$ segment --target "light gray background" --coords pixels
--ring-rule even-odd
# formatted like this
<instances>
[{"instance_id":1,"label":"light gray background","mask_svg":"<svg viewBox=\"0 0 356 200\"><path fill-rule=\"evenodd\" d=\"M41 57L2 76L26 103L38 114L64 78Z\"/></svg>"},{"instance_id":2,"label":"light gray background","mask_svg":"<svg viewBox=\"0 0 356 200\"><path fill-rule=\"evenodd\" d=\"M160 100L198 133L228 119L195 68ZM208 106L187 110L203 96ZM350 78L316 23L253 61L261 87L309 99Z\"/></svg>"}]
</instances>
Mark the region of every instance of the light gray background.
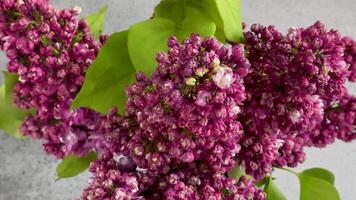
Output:
<instances>
[{"instance_id":1,"label":"light gray background","mask_svg":"<svg viewBox=\"0 0 356 200\"><path fill-rule=\"evenodd\" d=\"M43 153L41 142L32 140L18 141L0 132L0 200L73 200L80 196L81 190L85 187L89 174L85 173L75 178L55 182L55 170L58 162ZM267 25L271 24L275 25L284 32L291 26L309 26L317 20L321 20L330 28L336 28L346 35L356 36L356 1L350 0L242 0L242 10L243 20L249 24L256 23ZM334 172L336 176L336 185L340 193L342 200L356 200L356 194L356 149L356 142L348 144L338 142L324 150L312 149L307 150L308 160L296 170L314 167L324 167ZM77 5L83 8L83 16L96 11L102 6L109 5L107 16L105 32L110 33L126 29L129 25L149 18L152 14L154 6L159 0L68 0L53 0L53 4L58 8L68 8ZM297 200L299 192L298 180L292 175L278 170L276 174L278 184L286 194L289 200ZM5 68L7 61L2 53L0 53L0 62L1 68ZM351 91L356 92L356 88L354 85Z\"/></svg>"}]
</instances>

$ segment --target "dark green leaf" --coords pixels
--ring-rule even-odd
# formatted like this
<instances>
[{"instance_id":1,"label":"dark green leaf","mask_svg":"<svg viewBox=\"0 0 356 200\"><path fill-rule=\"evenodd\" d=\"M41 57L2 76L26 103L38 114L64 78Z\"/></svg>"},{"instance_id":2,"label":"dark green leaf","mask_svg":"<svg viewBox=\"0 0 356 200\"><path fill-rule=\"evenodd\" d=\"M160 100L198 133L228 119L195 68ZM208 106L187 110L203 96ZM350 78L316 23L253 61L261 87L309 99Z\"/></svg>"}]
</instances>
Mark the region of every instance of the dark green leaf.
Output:
<instances>
[{"instance_id":1,"label":"dark green leaf","mask_svg":"<svg viewBox=\"0 0 356 200\"><path fill-rule=\"evenodd\" d=\"M237 180L239 180L241 176L245 175L244 169L243 171L240 166L236 166L232 171L228 172L228 176Z\"/></svg>"},{"instance_id":2,"label":"dark green leaf","mask_svg":"<svg viewBox=\"0 0 356 200\"><path fill-rule=\"evenodd\" d=\"M242 21L240 11L240 0L215 0L218 9L222 20L224 33L227 40L234 42L240 42L243 40L243 36Z\"/></svg>"},{"instance_id":3,"label":"dark green leaf","mask_svg":"<svg viewBox=\"0 0 356 200\"><path fill-rule=\"evenodd\" d=\"M287 199L274 182L272 177L269 177L264 189L267 195L267 200L287 200Z\"/></svg>"},{"instance_id":4,"label":"dark green leaf","mask_svg":"<svg viewBox=\"0 0 356 200\"><path fill-rule=\"evenodd\" d=\"M105 17L105 15L107 11L107 6L100 8L99 12L93 14L86 17L86 20L90 29L91 32L95 38L99 38L99 37L103 31L104 27Z\"/></svg>"},{"instance_id":5,"label":"dark green leaf","mask_svg":"<svg viewBox=\"0 0 356 200\"><path fill-rule=\"evenodd\" d=\"M329 171L325 169L321 168L311 168L306 170L299 174L301 175L305 175L316 178L322 179L328 182L333 185L334 185L335 181L335 177L332 172Z\"/></svg>"},{"instance_id":6,"label":"dark green leaf","mask_svg":"<svg viewBox=\"0 0 356 200\"><path fill-rule=\"evenodd\" d=\"M69 156L65 157L63 161L58 165L56 170L58 179L67 178L73 177L81 173L87 169L92 161L97 159L97 157L96 153L92 152L87 155L88 156L83 157L73 156Z\"/></svg>"},{"instance_id":7,"label":"dark green leaf","mask_svg":"<svg viewBox=\"0 0 356 200\"><path fill-rule=\"evenodd\" d=\"M325 180L310 176L304 174L300 174L299 176L300 184L300 200L314 200L318 199L323 200L340 200L340 198L338 192L334 186Z\"/></svg>"},{"instance_id":8,"label":"dark green leaf","mask_svg":"<svg viewBox=\"0 0 356 200\"><path fill-rule=\"evenodd\" d=\"M88 107L105 114L111 107L116 106L121 113L123 113L126 100L125 89L126 87L135 81L135 70L128 53L127 44L127 38L128 32L124 31L112 35L101 49L95 61L90 67L88 71L82 88L72 104L71 108Z\"/></svg>"}]
</instances>

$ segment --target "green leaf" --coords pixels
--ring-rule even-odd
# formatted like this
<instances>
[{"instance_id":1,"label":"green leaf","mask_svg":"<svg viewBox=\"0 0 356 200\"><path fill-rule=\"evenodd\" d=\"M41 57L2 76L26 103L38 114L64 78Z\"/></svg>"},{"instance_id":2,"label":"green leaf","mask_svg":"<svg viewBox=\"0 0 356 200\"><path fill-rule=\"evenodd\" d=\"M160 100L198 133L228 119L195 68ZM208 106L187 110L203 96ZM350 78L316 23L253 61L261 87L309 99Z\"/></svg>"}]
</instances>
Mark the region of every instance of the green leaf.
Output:
<instances>
[{"instance_id":1,"label":"green leaf","mask_svg":"<svg viewBox=\"0 0 356 200\"><path fill-rule=\"evenodd\" d=\"M202 37L211 36L215 34L216 28L215 24L212 21L201 18L197 18L192 17L188 18L187 18L182 21L180 27L177 27L176 31L175 36L181 41L188 37L193 33L197 33Z\"/></svg>"},{"instance_id":2,"label":"green leaf","mask_svg":"<svg viewBox=\"0 0 356 200\"><path fill-rule=\"evenodd\" d=\"M243 41L243 36L242 21L240 11L240 0L215 0L218 9L223 23L223 29L227 40L234 42L239 42Z\"/></svg>"},{"instance_id":3,"label":"green leaf","mask_svg":"<svg viewBox=\"0 0 356 200\"><path fill-rule=\"evenodd\" d=\"M261 180L257 182L256 181L256 186L260 188L261 188L267 184L269 180L269 176L268 178L267 176Z\"/></svg>"},{"instance_id":4,"label":"green leaf","mask_svg":"<svg viewBox=\"0 0 356 200\"><path fill-rule=\"evenodd\" d=\"M161 51L165 51L168 49L167 44L167 39L175 33L175 24L171 20L160 18L145 21L134 25L130 27L128 37L128 47L131 59L137 71L141 71L148 75L156 68L156 63L155 58L157 53Z\"/></svg>"},{"instance_id":5,"label":"green leaf","mask_svg":"<svg viewBox=\"0 0 356 200\"><path fill-rule=\"evenodd\" d=\"M7 100L5 96L6 96L5 91L6 90L4 85L0 87L0 129L4 130L6 133L16 138L17 139L24 139L25 137L20 134L20 130L19 130L22 123L22 120L18 119L18 115L23 111L19 109L14 107L11 102Z\"/></svg>"},{"instance_id":6,"label":"green leaf","mask_svg":"<svg viewBox=\"0 0 356 200\"><path fill-rule=\"evenodd\" d=\"M98 12L93 14L86 17L86 20L90 29L91 32L95 38L99 38L99 37L103 31L104 28L105 16L108 7L106 6L104 7L102 7Z\"/></svg>"},{"instance_id":7,"label":"green leaf","mask_svg":"<svg viewBox=\"0 0 356 200\"><path fill-rule=\"evenodd\" d=\"M4 71L3 74L4 74L5 84L5 100L8 102L6 102L12 109L13 107L13 113L16 118L21 121L28 115L29 111L26 111L15 107L13 103L13 90L15 86L19 79L18 75L14 73L10 73L6 71Z\"/></svg>"},{"instance_id":8,"label":"green leaf","mask_svg":"<svg viewBox=\"0 0 356 200\"><path fill-rule=\"evenodd\" d=\"M333 185L334 185L335 181L335 177L332 172L329 171L325 169L321 168L311 168L306 170L299 174L301 175L305 175L316 178L322 179L328 182Z\"/></svg>"},{"instance_id":9,"label":"green leaf","mask_svg":"<svg viewBox=\"0 0 356 200\"><path fill-rule=\"evenodd\" d=\"M135 81L135 70L128 53L127 44L127 38L128 32L124 31L112 35L101 49L96 59L87 72L85 80L82 88L77 96L74 100L71 106L72 109L80 107L88 107L105 114L111 107L116 106L121 113L123 113L126 101L125 88Z\"/></svg>"},{"instance_id":10,"label":"green leaf","mask_svg":"<svg viewBox=\"0 0 356 200\"><path fill-rule=\"evenodd\" d=\"M266 192L267 196L267 200L287 200L287 199L283 193L282 193L274 182L272 177L270 176L265 186L264 191Z\"/></svg>"},{"instance_id":11,"label":"green leaf","mask_svg":"<svg viewBox=\"0 0 356 200\"><path fill-rule=\"evenodd\" d=\"M155 58L157 53L161 51L167 51L167 41L170 36L176 36L179 40L183 40L191 35L191 33L196 33L202 36L209 36L214 34L216 29L215 24L211 21L206 19L189 17L181 21L179 25L168 19L161 18L157 18L139 23L130 27L129 32L128 41L128 45L130 56L135 67L137 71L141 71L148 75L152 73L156 67L156 62Z\"/></svg>"},{"instance_id":12,"label":"green leaf","mask_svg":"<svg viewBox=\"0 0 356 200\"><path fill-rule=\"evenodd\" d=\"M73 156L69 156L65 157L63 161L58 165L56 170L58 179L67 178L73 177L81 173L87 169L92 161L97 159L97 157L96 153L92 152L87 155L88 156L83 157Z\"/></svg>"},{"instance_id":13,"label":"green leaf","mask_svg":"<svg viewBox=\"0 0 356 200\"><path fill-rule=\"evenodd\" d=\"M154 18L166 18L171 20L176 23L180 23L181 20L184 19L185 12L184 9L184 3L183 1L173 0L162 0L155 8Z\"/></svg>"},{"instance_id":14,"label":"green leaf","mask_svg":"<svg viewBox=\"0 0 356 200\"><path fill-rule=\"evenodd\" d=\"M313 200L317 199L324 200L340 200L339 194L337 190L333 185L335 179L333 174L329 171L324 169L318 168L314 168L306 170L300 173L297 173L287 168L278 168L287 171L295 175L299 178L300 184L300 200Z\"/></svg>"},{"instance_id":15,"label":"green leaf","mask_svg":"<svg viewBox=\"0 0 356 200\"><path fill-rule=\"evenodd\" d=\"M14 73L10 73L6 71L3 72L3 73L5 81L5 93L6 99L10 102L12 102L13 89L16 84L17 83L19 79L18 75Z\"/></svg>"},{"instance_id":16,"label":"green leaf","mask_svg":"<svg viewBox=\"0 0 356 200\"><path fill-rule=\"evenodd\" d=\"M242 177L244 175L245 175L244 169L243 171L240 166L236 166L234 169L229 172L228 171L228 176L237 180L241 179L239 178Z\"/></svg>"},{"instance_id":17,"label":"green leaf","mask_svg":"<svg viewBox=\"0 0 356 200\"><path fill-rule=\"evenodd\" d=\"M300 192L301 190L300 196L300 200L313 200L317 199L324 200L340 200L340 198L338 192L334 186L325 180L310 176L306 175L302 173L298 176L300 181Z\"/></svg>"},{"instance_id":18,"label":"green leaf","mask_svg":"<svg viewBox=\"0 0 356 200\"><path fill-rule=\"evenodd\" d=\"M24 139L25 137L24 136L20 134L20 127L24 118L28 115L29 111L26 111L16 107L13 103L13 89L15 85L18 81L18 75L13 73L10 73L5 71L3 72L5 81L5 85L1 86L0 89L0 129L4 130L6 133L16 138L17 139Z\"/></svg>"}]
</instances>

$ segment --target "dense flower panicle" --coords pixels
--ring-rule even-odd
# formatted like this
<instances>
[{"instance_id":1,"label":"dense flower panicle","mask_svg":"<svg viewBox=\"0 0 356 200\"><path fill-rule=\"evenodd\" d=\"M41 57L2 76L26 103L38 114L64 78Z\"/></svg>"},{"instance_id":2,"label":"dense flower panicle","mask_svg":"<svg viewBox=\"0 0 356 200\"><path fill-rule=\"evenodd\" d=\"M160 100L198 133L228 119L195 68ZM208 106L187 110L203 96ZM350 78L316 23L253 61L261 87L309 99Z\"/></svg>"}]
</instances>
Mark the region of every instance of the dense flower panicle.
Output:
<instances>
[{"instance_id":1,"label":"dense flower panicle","mask_svg":"<svg viewBox=\"0 0 356 200\"><path fill-rule=\"evenodd\" d=\"M0 46L9 59L8 71L19 75L19 81L14 90L14 100L17 106L26 109L33 109L37 112L26 119L21 129L23 134L39 138L43 138L48 142L44 145L47 152L60 158L68 154L86 154L88 150L92 149L87 141L89 136L93 133L99 133L101 115L88 109L80 109L74 112L69 111L70 104L82 86L86 70L95 58L101 44L94 40L85 21L78 21L76 17L80 10L76 8L69 10L57 10L50 6L48 0L26 0L22 2L13 0L6 0L0 4Z\"/></svg>"},{"instance_id":2,"label":"dense flower panicle","mask_svg":"<svg viewBox=\"0 0 356 200\"><path fill-rule=\"evenodd\" d=\"M322 23L318 22L307 28L291 28L286 35L281 34L274 26L265 27L261 25L252 25L251 31L245 32L246 48L252 71L245 79L247 98L239 118L244 128L244 137L241 141L251 141L249 145L243 145L239 156L248 173L253 175L257 178L261 178L271 170L273 165L294 167L305 160L304 146L324 146L333 142L336 137L349 141L353 139L355 130L354 110L337 109L336 113L332 111L334 104L339 102L344 106L352 107L346 103L341 103L348 95L345 84L346 78L352 79L352 48L353 43L346 39L342 39L339 33L334 30L327 31ZM272 151L254 147L266 136L274 139L269 140ZM351 116L350 120L342 121L346 115ZM343 129L340 137L335 131Z\"/></svg>"},{"instance_id":3,"label":"dense flower panicle","mask_svg":"<svg viewBox=\"0 0 356 200\"><path fill-rule=\"evenodd\" d=\"M317 128L312 131L310 136L309 145L312 144L318 147L324 147L329 144L332 144L335 140L337 138L347 142L349 142L356 139L356 101L355 96L347 95L341 99L329 106L327 110L326 109L326 114L323 122Z\"/></svg>"},{"instance_id":4,"label":"dense flower panicle","mask_svg":"<svg viewBox=\"0 0 356 200\"><path fill-rule=\"evenodd\" d=\"M283 166L296 167L299 163L303 163L305 161L306 157L304 150L305 142L303 138L291 136L293 135L286 135L282 136L284 135L279 136L279 142L282 142L281 146L278 150L278 155L274 161L273 164L279 166Z\"/></svg>"},{"instance_id":5,"label":"dense flower panicle","mask_svg":"<svg viewBox=\"0 0 356 200\"><path fill-rule=\"evenodd\" d=\"M266 199L266 194L261 189L257 189L254 181L245 177L241 177L238 182L221 174L202 174L196 170L188 168L190 170L183 170L168 174L158 182L158 191L152 195L151 199L183 200L187 199L194 200L200 200L213 199L220 200L224 199L229 200L233 200L238 199L245 200L249 199L262 200Z\"/></svg>"},{"instance_id":6,"label":"dense flower panicle","mask_svg":"<svg viewBox=\"0 0 356 200\"><path fill-rule=\"evenodd\" d=\"M99 159L91 164L90 170L95 176L89 181L90 186L83 191L82 198L85 200L100 200L105 199L126 200L130 199L153 200L159 200L163 199L172 200L195 200L220 199L233 200L237 199L246 200L252 199L257 200L262 200L266 199L266 194L255 186L255 182L247 177L243 177L236 181L233 179L225 177L223 174L205 173L194 163L188 164L180 169L172 169L169 173L156 177L155 181L149 184L145 183L144 173L135 170L135 166L127 167L132 165L122 161L127 158L116 154L103 154Z\"/></svg>"},{"instance_id":7,"label":"dense flower panicle","mask_svg":"<svg viewBox=\"0 0 356 200\"><path fill-rule=\"evenodd\" d=\"M235 166L234 156L239 152L240 147L238 143L241 136L241 125L236 119L245 96L242 77L246 75L249 70L249 64L243 55L243 50L242 46L236 46L231 56L228 49L211 37L203 41L199 36L193 35L180 45L174 37L169 40L169 53L158 53L157 58L158 66L151 79L140 73L137 74L137 82L127 89L128 100L126 110L126 116L130 117L136 122L139 129L126 145L132 152L133 158L141 168L147 168L152 175L159 173L167 173L171 164L176 165L198 161L207 163L213 172L224 173Z\"/></svg>"},{"instance_id":8,"label":"dense flower panicle","mask_svg":"<svg viewBox=\"0 0 356 200\"><path fill-rule=\"evenodd\" d=\"M249 72L250 65L244 56L244 49L242 45L234 46L231 51L213 38L201 39L198 35L194 35L180 43L173 37L168 40L169 53L159 53L157 57L158 67L150 78L141 73L136 74L137 82L127 88L128 101L126 107L125 116L118 115L115 108L110 111L103 125L106 131L106 140L110 144L109 148L122 174L128 173L136 179L139 192L126 189L126 183L118 183L117 188L119 192L113 191L111 196L124 194L129 197L136 196L149 199L265 199L265 194L254 186L253 182L243 179L237 185L234 180L225 177L225 173L237 166L235 159L241 148L239 142L242 136L241 125L237 119L242 103L246 98L243 83L243 79ZM94 183L107 181L107 176L102 179L94 177L94 181L85 192L83 198L88 200L88 195L94 195L96 188Z\"/></svg>"},{"instance_id":9,"label":"dense flower panicle","mask_svg":"<svg viewBox=\"0 0 356 200\"><path fill-rule=\"evenodd\" d=\"M97 161L92 162L88 170L95 175L89 180L90 186L84 190L82 195L82 199L87 200L96 200L111 199L120 200L139 199L143 199L137 195L142 189L139 188L140 186L138 175L134 172L130 172L129 170L125 170L118 164L119 160L114 160L114 154L106 153L101 155Z\"/></svg>"},{"instance_id":10,"label":"dense flower panicle","mask_svg":"<svg viewBox=\"0 0 356 200\"><path fill-rule=\"evenodd\" d=\"M272 172L273 168L272 164L276 159L278 155L278 150L280 146L280 141L278 141L274 135L263 134L265 135L245 135L240 144L241 144L242 150L237 156L239 163L246 173L252 176L258 180L263 179L267 173Z\"/></svg>"},{"instance_id":11,"label":"dense flower panicle","mask_svg":"<svg viewBox=\"0 0 356 200\"><path fill-rule=\"evenodd\" d=\"M356 82L356 41L349 37L341 37L337 30L327 30L320 21L307 28L290 28L285 36L273 26L254 25L245 34L246 45L236 44L225 46L213 38L203 39L195 33L181 43L174 37L168 38L169 51L156 54L157 67L150 77L140 72L136 74L136 82L126 89L128 99L123 117L114 108L105 116L84 107L70 112L70 105L82 86L88 68L94 60L101 46L108 39L103 34L97 42L93 37L85 21L75 19L81 10L77 8L60 10L53 9L48 0L2 0L0 4L0 49L4 51L9 60L8 71L19 75L19 80L14 89L14 103L21 108L35 111L24 120L21 131L24 135L45 140L44 150L60 159L69 154L84 155L93 150L99 154L98 160L92 162L89 171L94 175L82 195L83 200L124 200L137 199L158 200L162 199L173 200L266 200L266 194L255 186L255 181L261 180L273 170L273 166L284 166L295 167L305 160L304 146L324 147L338 139L349 142L356 139L356 97L349 94L345 85L346 81ZM250 176L244 176L237 180L227 177L226 173L238 165Z\"/></svg>"}]
</instances>

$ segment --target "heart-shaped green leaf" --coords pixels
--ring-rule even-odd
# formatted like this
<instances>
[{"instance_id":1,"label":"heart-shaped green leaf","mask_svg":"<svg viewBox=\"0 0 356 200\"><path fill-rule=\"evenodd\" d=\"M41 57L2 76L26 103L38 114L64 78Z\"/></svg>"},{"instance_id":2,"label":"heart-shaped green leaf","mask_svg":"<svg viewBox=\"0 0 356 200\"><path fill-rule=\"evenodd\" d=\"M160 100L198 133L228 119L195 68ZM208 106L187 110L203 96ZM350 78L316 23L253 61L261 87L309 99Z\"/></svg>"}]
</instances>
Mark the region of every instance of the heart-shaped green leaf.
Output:
<instances>
[{"instance_id":1,"label":"heart-shaped green leaf","mask_svg":"<svg viewBox=\"0 0 356 200\"><path fill-rule=\"evenodd\" d=\"M328 182L333 185L334 185L335 181L335 177L331 171L321 168L311 168L306 170L299 174L302 175L306 175L308 176L317 178L322 179Z\"/></svg>"},{"instance_id":2,"label":"heart-shaped green leaf","mask_svg":"<svg viewBox=\"0 0 356 200\"><path fill-rule=\"evenodd\" d=\"M334 186L325 180L303 174L298 175L300 182L300 200L314 200L318 199L323 200L340 200L340 198L338 192Z\"/></svg>"},{"instance_id":3,"label":"heart-shaped green leaf","mask_svg":"<svg viewBox=\"0 0 356 200\"><path fill-rule=\"evenodd\" d=\"M85 171L89 166L92 161L97 159L97 157L96 153L92 152L87 155L88 156L83 157L73 156L68 156L64 158L62 162L58 165L56 170L58 179L67 178L73 177Z\"/></svg>"},{"instance_id":4,"label":"heart-shaped green leaf","mask_svg":"<svg viewBox=\"0 0 356 200\"><path fill-rule=\"evenodd\" d=\"M72 104L72 109L80 107L88 107L105 114L111 107L116 106L121 113L123 113L126 101L125 88L135 81L135 70L128 53L127 44L127 38L128 32L124 31L112 35L101 49L96 59L87 72L85 80L82 88Z\"/></svg>"},{"instance_id":5,"label":"heart-shaped green leaf","mask_svg":"<svg viewBox=\"0 0 356 200\"><path fill-rule=\"evenodd\" d=\"M104 27L105 17L105 15L107 11L107 6L103 7L98 11L99 12L93 14L86 17L86 20L90 29L91 32L95 38L99 38L99 37L103 31Z\"/></svg>"},{"instance_id":6,"label":"heart-shaped green leaf","mask_svg":"<svg viewBox=\"0 0 356 200\"><path fill-rule=\"evenodd\" d=\"M268 177L267 182L265 186L264 191L266 192L267 196L267 200L287 200L287 199L274 182L272 177Z\"/></svg>"},{"instance_id":7,"label":"heart-shaped green leaf","mask_svg":"<svg viewBox=\"0 0 356 200\"><path fill-rule=\"evenodd\" d=\"M297 173L287 168L278 168L287 171L295 175L299 178L300 186L300 200L314 200L318 199L323 200L340 200L339 194L337 190L333 185L335 178L333 174L329 171L325 169L319 168L312 168L304 171L300 173Z\"/></svg>"}]
</instances>

